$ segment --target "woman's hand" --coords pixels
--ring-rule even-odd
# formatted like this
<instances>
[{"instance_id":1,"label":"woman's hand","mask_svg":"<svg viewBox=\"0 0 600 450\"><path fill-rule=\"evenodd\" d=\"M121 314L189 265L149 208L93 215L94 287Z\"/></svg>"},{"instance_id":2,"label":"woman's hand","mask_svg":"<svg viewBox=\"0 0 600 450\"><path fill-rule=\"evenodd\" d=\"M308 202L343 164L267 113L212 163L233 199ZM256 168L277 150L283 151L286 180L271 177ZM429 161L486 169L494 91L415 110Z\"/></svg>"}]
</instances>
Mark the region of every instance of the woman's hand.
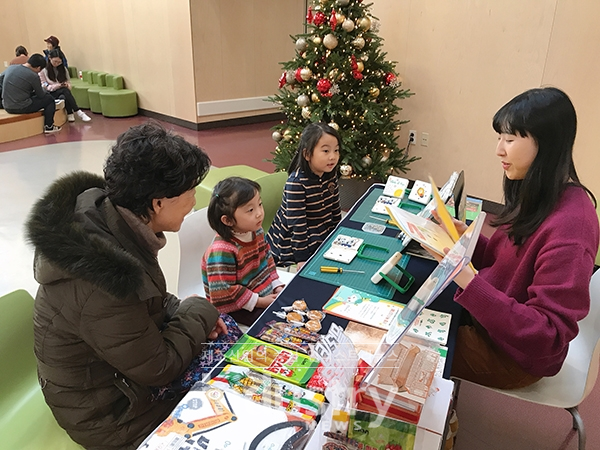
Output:
<instances>
[{"instance_id":1,"label":"woman's hand","mask_svg":"<svg viewBox=\"0 0 600 450\"><path fill-rule=\"evenodd\" d=\"M468 226L463 222L453 217L451 217L453 223L458 233L459 237L467 230ZM434 211L433 209L432 214L438 224L448 233L448 231L440 218L438 214L435 210Z\"/></svg>"},{"instance_id":2,"label":"woman's hand","mask_svg":"<svg viewBox=\"0 0 600 450\"><path fill-rule=\"evenodd\" d=\"M467 288L466 287L474 277L476 274L471 264L467 264L461 271L453 280L457 285L463 289ZM439 263L445 257L437 253L423 246L422 247ZM444 254L446 254L451 250L447 246L444 250Z\"/></svg>"},{"instance_id":3,"label":"woman's hand","mask_svg":"<svg viewBox=\"0 0 600 450\"><path fill-rule=\"evenodd\" d=\"M266 308L272 304L275 300L277 296L277 294L272 294L262 297L259 296L256 306L262 308Z\"/></svg>"},{"instance_id":4,"label":"woman's hand","mask_svg":"<svg viewBox=\"0 0 600 450\"><path fill-rule=\"evenodd\" d=\"M208 338L210 340L214 340L220 335L227 334L227 327L223 320L219 318L216 323L212 331L209 333Z\"/></svg>"}]
</instances>

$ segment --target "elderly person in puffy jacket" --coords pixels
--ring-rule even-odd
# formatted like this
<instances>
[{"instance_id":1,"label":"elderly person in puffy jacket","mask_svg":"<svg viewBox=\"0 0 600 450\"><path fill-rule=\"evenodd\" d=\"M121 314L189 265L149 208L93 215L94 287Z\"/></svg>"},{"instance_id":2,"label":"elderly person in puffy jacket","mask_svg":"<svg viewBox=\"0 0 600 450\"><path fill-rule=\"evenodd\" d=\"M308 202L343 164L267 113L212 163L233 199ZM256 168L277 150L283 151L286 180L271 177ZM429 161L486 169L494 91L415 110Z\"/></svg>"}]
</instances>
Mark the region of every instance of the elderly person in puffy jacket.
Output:
<instances>
[{"instance_id":1,"label":"elderly person in puffy jacket","mask_svg":"<svg viewBox=\"0 0 600 450\"><path fill-rule=\"evenodd\" d=\"M158 400L152 396L152 386L161 386L172 382L185 370L207 341L228 331L215 308L205 299L193 297L181 301L167 292L165 280L157 260L157 251L166 244L164 231L178 231L186 214L193 208L195 189L210 168L210 160L202 150L156 125L144 124L130 129L120 136L105 164L104 177L84 172L75 172L55 181L35 205L27 222L28 238L35 247L35 277L40 284L35 303L35 352L38 362L39 377L45 398L58 422L74 440L89 449L133 449L165 419L185 393L178 393L171 398Z\"/></svg>"}]
</instances>

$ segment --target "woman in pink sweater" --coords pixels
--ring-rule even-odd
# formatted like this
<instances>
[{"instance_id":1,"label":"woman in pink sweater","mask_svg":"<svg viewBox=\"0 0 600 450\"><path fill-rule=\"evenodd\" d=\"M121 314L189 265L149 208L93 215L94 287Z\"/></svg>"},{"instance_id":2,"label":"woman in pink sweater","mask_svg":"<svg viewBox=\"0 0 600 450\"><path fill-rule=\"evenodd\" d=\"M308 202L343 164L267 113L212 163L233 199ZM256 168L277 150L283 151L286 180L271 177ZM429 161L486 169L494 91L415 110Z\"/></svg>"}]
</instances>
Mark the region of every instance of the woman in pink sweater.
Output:
<instances>
[{"instance_id":1,"label":"woman in pink sweater","mask_svg":"<svg viewBox=\"0 0 600 450\"><path fill-rule=\"evenodd\" d=\"M599 243L599 229L594 196L578 179L572 156L577 124L575 109L568 96L559 89L549 87L528 90L509 101L493 117L493 128L499 134L496 154L500 159L504 173L504 209L492 224L498 228L491 238L480 237L472 262L478 272L465 268L455 281L459 286L454 299L468 311L466 321L460 323L451 375L487 386L509 389L530 385L542 377L555 375L563 364L570 342L578 333L578 322L588 314L590 302L589 284ZM460 222L455 222L461 232L467 227Z\"/></svg>"}]
</instances>

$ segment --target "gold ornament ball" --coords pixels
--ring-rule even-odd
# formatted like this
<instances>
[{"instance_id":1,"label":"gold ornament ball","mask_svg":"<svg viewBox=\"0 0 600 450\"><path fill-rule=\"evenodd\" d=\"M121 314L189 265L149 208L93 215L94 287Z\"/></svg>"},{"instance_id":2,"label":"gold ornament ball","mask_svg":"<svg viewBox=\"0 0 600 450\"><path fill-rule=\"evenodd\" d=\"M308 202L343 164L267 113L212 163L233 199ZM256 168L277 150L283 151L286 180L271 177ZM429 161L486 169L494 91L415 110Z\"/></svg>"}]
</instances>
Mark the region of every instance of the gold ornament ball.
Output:
<instances>
[{"instance_id":1,"label":"gold ornament ball","mask_svg":"<svg viewBox=\"0 0 600 450\"><path fill-rule=\"evenodd\" d=\"M367 31L370 29L371 25L371 21L369 17L365 16L358 20L358 25L363 31Z\"/></svg>"},{"instance_id":2,"label":"gold ornament ball","mask_svg":"<svg viewBox=\"0 0 600 450\"><path fill-rule=\"evenodd\" d=\"M310 119L311 115L311 112L308 106L304 106L306 107L303 107L301 113L303 118L308 119Z\"/></svg>"},{"instance_id":3,"label":"gold ornament ball","mask_svg":"<svg viewBox=\"0 0 600 450\"><path fill-rule=\"evenodd\" d=\"M328 76L330 80L335 81L337 78L339 74L339 71L336 67L329 72Z\"/></svg>"},{"instance_id":4,"label":"gold ornament ball","mask_svg":"<svg viewBox=\"0 0 600 450\"><path fill-rule=\"evenodd\" d=\"M355 48L360 50L361 49L365 46L365 39L359 36L352 41L352 44Z\"/></svg>"},{"instance_id":5,"label":"gold ornament ball","mask_svg":"<svg viewBox=\"0 0 600 450\"><path fill-rule=\"evenodd\" d=\"M358 72L363 72L364 70L364 63L361 61L357 61L357 68Z\"/></svg>"},{"instance_id":6,"label":"gold ornament ball","mask_svg":"<svg viewBox=\"0 0 600 450\"><path fill-rule=\"evenodd\" d=\"M336 13L335 15L337 23L339 24L343 24L343 23L346 19L345 15L341 13Z\"/></svg>"},{"instance_id":7,"label":"gold ornament ball","mask_svg":"<svg viewBox=\"0 0 600 450\"><path fill-rule=\"evenodd\" d=\"M334 35L330 33L324 37L323 42L324 45L327 49L332 50L336 48L338 44L338 40L337 39Z\"/></svg>"},{"instance_id":8,"label":"gold ornament ball","mask_svg":"<svg viewBox=\"0 0 600 450\"><path fill-rule=\"evenodd\" d=\"M353 170L351 166L347 164L344 164L340 166L340 172L342 176L349 177L352 173Z\"/></svg>"},{"instance_id":9,"label":"gold ornament ball","mask_svg":"<svg viewBox=\"0 0 600 450\"><path fill-rule=\"evenodd\" d=\"M304 94L302 94L298 96L296 101L299 106L303 107L307 106L310 102L310 100L308 96Z\"/></svg>"},{"instance_id":10,"label":"gold ornament ball","mask_svg":"<svg viewBox=\"0 0 600 450\"><path fill-rule=\"evenodd\" d=\"M317 36L313 37L313 43L316 45L320 45L322 41L321 37Z\"/></svg>"},{"instance_id":11,"label":"gold ornament ball","mask_svg":"<svg viewBox=\"0 0 600 450\"><path fill-rule=\"evenodd\" d=\"M300 76L302 79L302 80L306 81L310 80L312 76L312 72L311 69L307 68L303 68L302 70L301 68Z\"/></svg>"},{"instance_id":12,"label":"gold ornament ball","mask_svg":"<svg viewBox=\"0 0 600 450\"><path fill-rule=\"evenodd\" d=\"M355 26L354 22L353 21L349 19L345 19L342 23L342 29L347 32L350 32L354 30Z\"/></svg>"},{"instance_id":13,"label":"gold ornament ball","mask_svg":"<svg viewBox=\"0 0 600 450\"><path fill-rule=\"evenodd\" d=\"M292 130L285 130L283 134L283 139L286 141L288 141L292 139L293 135L291 131Z\"/></svg>"},{"instance_id":14,"label":"gold ornament ball","mask_svg":"<svg viewBox=\"0 0 600 450\"><path fill-rule=\"evenodd\" d=\"M376 87L372 87L369 89L369 93L373 98L377 98L379 96L380 92L380 90Z\"/></svg>"},{"instance_id":15,"label":"gold ornament ball","mask_svg":"<svg viewBox=\"0 0 600 450\"><path fill-rule=\"evenodd\" d=\"M382 154L381 161L385 161L390 158L389 157L391 152L390 149L386 148L382 151Z\"/></svg>"},{"instance_id":16,"label":"gold ornament ball","mask_svg":"<svg viewBox=\"0 0 600 450\"><path fill-rule=\"evenodd\" d=\"M282 137L283 138L282 134L278 131L274 131L272 134L272 139L277 142L281 141Z\"/></svg>"},{"instance_id":17,"label":"gold ornament ball","mask_svg":"<svg viewBox=\"0 0 600 450\"><path fill-rule=\"evenodd\" d=\"M330 122L328 125L332 128L336 130L337 131L339 131L339 125L335 122Z\"/></svg>"},{"instance_id":18,"label":"gold ornament ball","mask_svg":"<svg viewBox=\"0 0 600 450\"><path fill-rule=\"evenodd\" d=\"M372 163L372 161L371 157L367 155L361 159L361 165L365 168L369 167Z\"/></svg>"},{"instance_id":19,"label":"gold ornament ball","mask_svg":"<svg viewBox=\"0 0 600 450\"><path fill-rule=\"evenodd\" d=\"M311 96L311 101L315 103L319 103L320 102L320 98L319 97L316 93L312 93Z\"/></svg>"}]
</instances>

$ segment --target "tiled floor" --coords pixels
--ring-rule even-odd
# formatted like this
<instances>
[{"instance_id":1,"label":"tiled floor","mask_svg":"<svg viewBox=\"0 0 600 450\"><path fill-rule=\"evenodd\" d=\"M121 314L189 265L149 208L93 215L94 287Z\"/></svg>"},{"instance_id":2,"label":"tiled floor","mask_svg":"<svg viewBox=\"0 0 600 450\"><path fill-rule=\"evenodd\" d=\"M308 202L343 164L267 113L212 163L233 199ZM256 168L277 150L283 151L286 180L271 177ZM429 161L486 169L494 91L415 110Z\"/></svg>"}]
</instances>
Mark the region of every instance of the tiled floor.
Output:
<instances>
[{"instance_id":1,"label":"tiled floor","mask_svg":"<svg viewBox=\"0 0 600 450\"><path fill-rule=\"evenodd\" d=\"M4 212L0 225L0 295L22 287L34 294L37 287L32 275L32 250L23 239L23 224L32 204L55 178L74 170L85 170L101 173L104 160L114 139L129 127L147 120L140 116L128 119L107 119L92 113L93 122L85 124L78 122L66 126L60 133L50 136L42 135L10 143L0 144L0 210ZM459 431L456 450L573 450L577 448L577 438L570 435L571 423L570 415L565 411L521 402L463 382L458 405ZM245 164L270 172L275 167L266 161L274 147L270 129L274 122L196 132L169 124L164 125L206 150L215 166ZM598 385L580 407L588 434L587 449L600 449L600 421L598 408L600 389ZM172 285L177 269L173 264L178 251L168 246L161 254L161 263L165 269L165 275Z\"/></svg>"}]
</instances>

